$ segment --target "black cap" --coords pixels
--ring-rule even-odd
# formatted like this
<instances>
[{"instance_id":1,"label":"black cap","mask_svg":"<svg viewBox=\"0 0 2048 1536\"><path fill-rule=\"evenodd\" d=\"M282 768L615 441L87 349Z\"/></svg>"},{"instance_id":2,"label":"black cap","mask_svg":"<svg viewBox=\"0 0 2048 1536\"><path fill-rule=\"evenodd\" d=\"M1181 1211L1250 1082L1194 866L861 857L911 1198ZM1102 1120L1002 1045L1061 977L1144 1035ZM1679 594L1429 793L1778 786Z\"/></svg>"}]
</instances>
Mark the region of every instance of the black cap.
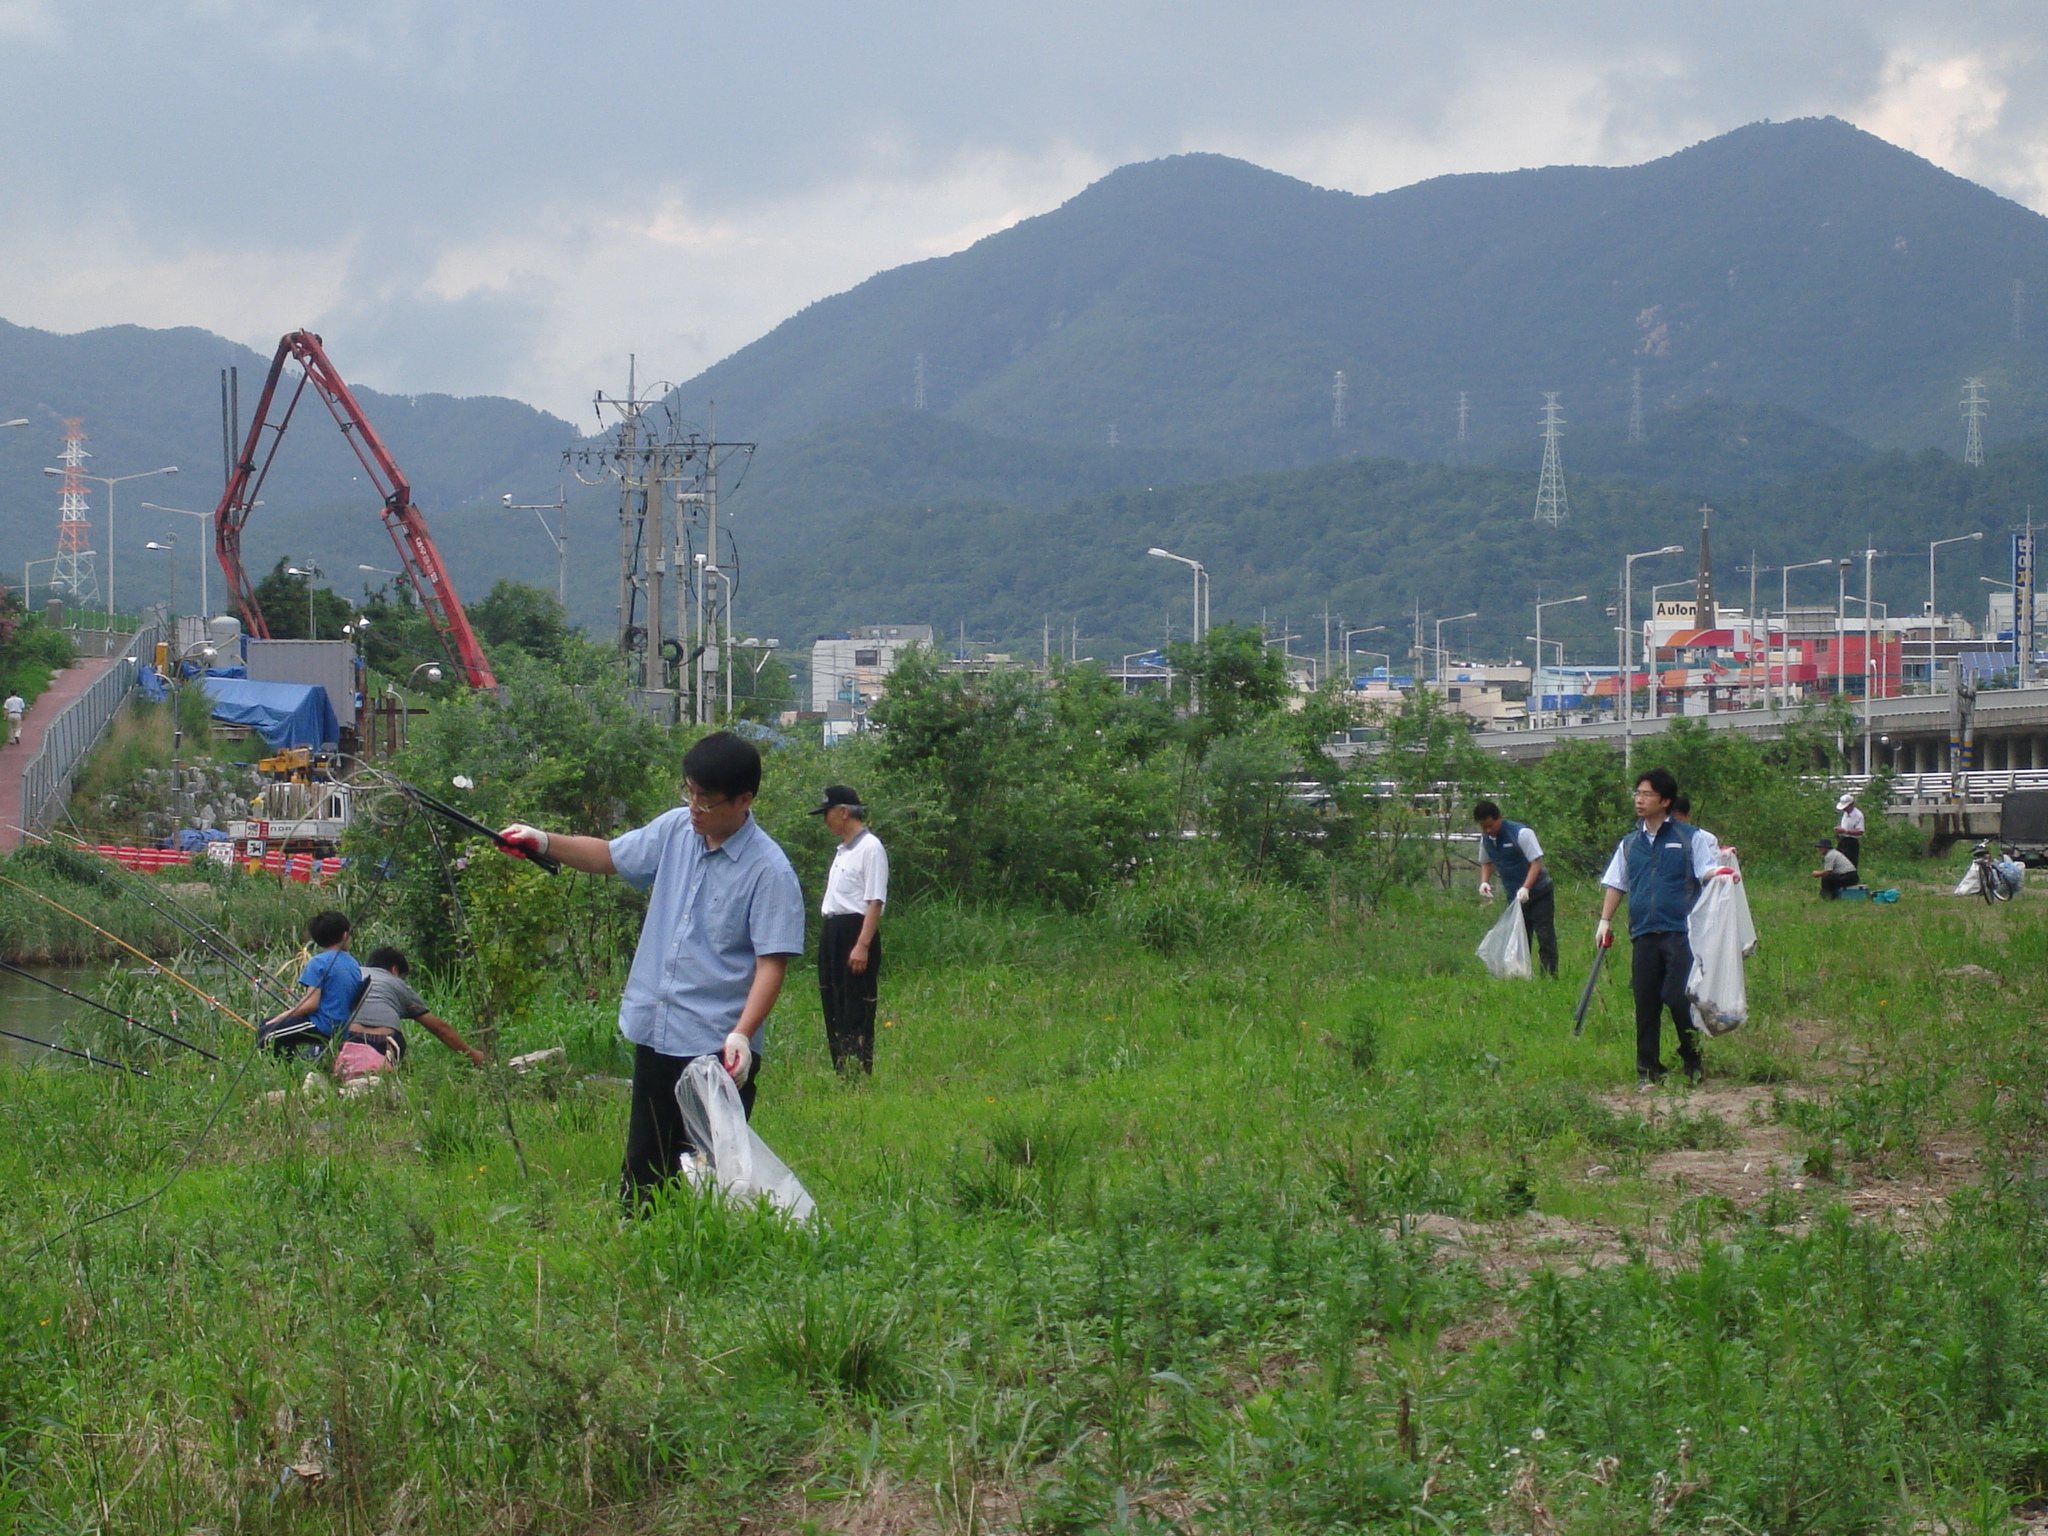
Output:
<instances>
[{"instance_id":1,"label":"black cap","mask_svg":"<svg viewBox=\"0 0 2048 1536\"><path fill-rule=\"evenodd\" d=\"M846 807L856 815L864 818L865 808L858 793L847 785L831 785L824 790L822 802L808 814L822 815L834 806Z\"/></svg>"},{"instance_id":2,"label":"black cap","mask_svg":"<svg viewBox=\"0 0 2048 1536\"><path fill-rule=\"evenodd\" d=\"M1825 839L1817 841L1816 848L1823 850L1831 849L1834 845Z\"/></svg>"}]
</instances>

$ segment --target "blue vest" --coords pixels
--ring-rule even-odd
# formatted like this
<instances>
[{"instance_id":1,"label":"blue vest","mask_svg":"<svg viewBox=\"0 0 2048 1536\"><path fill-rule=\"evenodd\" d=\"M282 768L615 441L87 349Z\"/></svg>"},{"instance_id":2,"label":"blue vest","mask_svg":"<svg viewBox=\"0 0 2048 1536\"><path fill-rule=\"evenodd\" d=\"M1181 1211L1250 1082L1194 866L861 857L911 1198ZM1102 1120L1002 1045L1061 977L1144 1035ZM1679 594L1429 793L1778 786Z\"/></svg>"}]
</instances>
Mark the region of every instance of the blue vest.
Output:
<instances>
[{"instance_id":1,"label":"blue vest","mask_svg":"<svg viewBox=\"0 0 2048 1536\"><path fill-rule=\"evenodd\" d=\"M1511 892L1522 884L1528 873L1530 862L1519 847L1518 838L1528 828L1523 824L1503 818L1498 835L1481 834L1482 861L1492 864L1498 873L1504 888ZM1553 883L1546 869L1532 890L1532 895L1539 895L1551 889Z\"/></svg>"},{"instance_id":2,"label":"blue vest","mask_svg":"<svg viewBox=\"0 0 2048 1536\"><path fill-rule=\"evenodd\" d=\"M1688 914L1698 889L1692 862L1692 830L1667 817L1653 841L1645 838L1640 827L1623 839L1631 937L1664 932L1686 932Z\"/></svg>"}]
</instances>

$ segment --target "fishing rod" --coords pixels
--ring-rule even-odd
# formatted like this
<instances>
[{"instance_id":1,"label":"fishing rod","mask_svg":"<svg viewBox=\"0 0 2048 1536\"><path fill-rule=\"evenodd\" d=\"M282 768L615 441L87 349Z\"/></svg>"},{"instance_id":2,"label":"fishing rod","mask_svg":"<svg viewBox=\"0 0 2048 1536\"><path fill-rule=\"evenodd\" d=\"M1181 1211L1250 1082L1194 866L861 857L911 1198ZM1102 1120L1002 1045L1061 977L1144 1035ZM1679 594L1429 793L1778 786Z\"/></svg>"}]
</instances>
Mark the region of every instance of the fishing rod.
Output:
<instances>
[{"instance_id":1,"label":"fishing rod","mask_svg":"<svg viewBox=\"0 0 2048 1536\"><path fill-rule=\"evenodd\" d=\"M379 774L391 787L402 793L423 809L429 810L470 832L488 838L502 851L524 858L552 875L560 873L560 861L550 855L532 850L505 837L499 832L461 810L412 784L388 774Z\"/></svg>"},{"instance_id":2,"label":"fishing rod","mask_svg":"<svg viewBox=\"0 0 2048 1536\"><path fill-rule=\"evenodd\" d=\"M0 960L0 970L33 982L165 1040L190 1050L213 1062L221 1060L216 1054L166 1031L160 1029L13 963Z\"/></svg>"},{"instance_id":3,"label":"fishing rod","mask_svg":"<svg viewBox=\"0 0 2048 1536\"><path fill-rule=\"evenodd\" d=\"M190 981L119 937L51 898L10 877L0 875L0 884L20 891L31 898L62 913L136 957L156 973L167 977L185 988L213 1008L253 1031L257 1026Z\"/></svg>"},{"instance_id":4,"label":"fishing rod","mask_svg":"<svg viewBox=\"0 0 2048 1536\"><path fill-rule=\"evenodd\" d=\"M74 1049L0 1028L0 1036L34 1046L79 1058L94 1064L128 1072L134 1075L147 1078L153 1076L147 1071L93 1055L89 1052Z\"/></svg>"},{"instance_id":5,"label":"fishing rod","mask_svg":"<svg viewBox=\"0 0 2048 1536\"><path fill-rule=\"evenodd\" d=\"M224 932L164 893L150 887L79 838L68 839L77 846L67 847L22 827L19 831L53 852L69 858L93 877L105 879L121 892L134 896L198 942L208 952L253 985L271 992L272 1000L287 1004L292 1000L288 993L271 981L256 961Z\"/></svg>"}]
</instances>

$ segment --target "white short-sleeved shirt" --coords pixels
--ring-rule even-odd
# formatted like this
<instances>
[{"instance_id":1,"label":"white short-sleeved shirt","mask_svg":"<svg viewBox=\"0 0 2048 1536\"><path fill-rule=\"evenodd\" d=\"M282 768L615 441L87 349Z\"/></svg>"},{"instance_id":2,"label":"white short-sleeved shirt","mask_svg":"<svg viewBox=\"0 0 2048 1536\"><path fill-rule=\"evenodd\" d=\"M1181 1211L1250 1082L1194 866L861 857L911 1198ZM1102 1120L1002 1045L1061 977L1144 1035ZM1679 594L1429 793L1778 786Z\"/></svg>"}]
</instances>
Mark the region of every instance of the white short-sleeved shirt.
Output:
<instances>
[{"instance_id":1,"label":"white short-sleeved shirt","mask_svg":"<svg viewBox=\"0 0 2048 1536\"><path fill-rule=\"evenodd\" d=\"M1720 866L1717 840L1710 834L1704 834L1697 828L1686 834L1693 877L1701 882L1713 875ZM1601 878L1601 885L1626 892L1628 888L1626 857L1629 838L1625 837L1617 847ZM1628 835L1649 838L1647 830L1639 823L1637 831Z\"/></svg>"},{"instance_id":2,"label":"white short-sleeved shirt","mask_svg":"<svg viewBox=\"0 0 2048 1536\"><path fill-rule=\"evenodd\" d=\"M1864 835L1866 828L1866 819L1860 808L1853 805L1846 810L1840 813L1838 819L1838 833L1845 836L1860 837Z\"/></svg>"},{"instance_id":3,"label":"white short-sleeved shirt","mask_svg":"<svg viewBox=\"0 0 2048 1536\"><path fill-rule=\"evenodd\" d=\"M834 856L826 882L820 910L824 917L863 914L870 901L887 902L889 866L885 847L873 833L864 829L855 839L840 846Z\"/></svg>"},{"instance_id":4,"label":"white short-sleeved shirt","mask_svg":"<svg viewBox=\"0 0 2048 1536\"><path fill-rule=\"evenodd\" d=\"M1525 825L1521 829L1516 839L1516 845L1525 858L1533 863L1545 857L1542 848L1533 829Z\"/></svg>"},{"instance_id":5,"label":"white short-sleeved shirt","mask_svg":"<svg viewBox=\"0 0 2048 1536\"><path fill-rule=\"evenodd\" d=\"M4 702L4 712L11 714L19 714L25 712L26 703L18 694L9 696Z\"/></svg>"}]
</instances>

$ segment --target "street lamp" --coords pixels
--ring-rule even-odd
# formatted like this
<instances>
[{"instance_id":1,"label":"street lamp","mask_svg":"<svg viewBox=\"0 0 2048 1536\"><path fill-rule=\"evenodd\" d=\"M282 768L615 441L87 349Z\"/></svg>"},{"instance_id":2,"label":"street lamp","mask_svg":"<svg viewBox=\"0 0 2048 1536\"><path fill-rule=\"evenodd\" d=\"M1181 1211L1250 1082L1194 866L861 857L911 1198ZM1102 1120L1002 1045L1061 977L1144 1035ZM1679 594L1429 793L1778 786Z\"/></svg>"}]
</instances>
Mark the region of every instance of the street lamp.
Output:
<instances>
[{"instance_id":1,"label":"street lamp","mask_svg":"<svg viewBox=\"0 0 2048 1536\"><path fill-rule=\"evenodd\" d=\"M1352 668L1351 658L1352 650L1351 642L1354 637L1366 634L1383 632L1389 627L1384 624L1344 631L1342 641L1345 658L1346 675L1355 687L1356 678ZM1384 653L1364 652L1368 655L1378 655ZM1391 674L1391 657L1387 664Z\"/></svg>"},{"instance_id":2,"label":"street lamp","mask_svg":"<svg viewBox=\"0 0 2048 1536\"><path fill-rule=\"evenodd\" d=\"M168 512L195 517L211 527L214 514L210 511L197 511L144 502L140 506L148 510ZM207 550L202 540L199 551L202 596L201 607L202 615L210 615L210 603L207 567ZM248 504L253 508L263 506L264 502L260 499Z\"/></svg>"},{"instance_id":3,"label":"street lamp","mask_svg":"<svg viewBox=\"0 0 2048 1536\"><path fill-rule=\"evenodd\" d=\"M1835 562L1838 574L1838 592L1835 659L1836 676L1834 694L1840 696L1844 688L1844 663L1846 588L1846 575L1854 561L1849 557L1838 557Z\"/></svg>"},{"instance_id":4,"label":"street lamp","mask_svg":"<svg viewBox=\"0 0 2048 1536\"><path fill-rule=\"evenodd\" d=\"M1208 573L1201 562L1154 546L1146 551L1147 555L1185 564L1192 569L1194 582L1193 597L1194 609L1191 626L1194 643L1199 644L1208 629Z\"/></svg>"},{"instance_id":5,"label":"street lamp","mask_svg":"<svg viewBox=\"0 0 2048 1536\"><path fill-rule=\"evenodd\" d=\"M175 633L177 618L175 599L175 559L167 560L167 568L169 575L168 606L170 610ZM144 546L146 550L163 552L174 557L175 553L175 534L166 534L168 542L148 541Z\"/></svg>"},{"instance_id":6,"label":"street lamp","mask_svg":"<svg viewBox=\"0 0 2048 1536\"><path fill-rule=\"evenodd\" d=\"M1543 665L1542 650L1543 642L1542 631L1543 624L1542 615L1544 609L1551 606L1562 606L1588 601L1588 596L1584 594L1568 599L1544 601L1539 599L1535 605L1535 634L1532 638L1537 647L1537 722L1540 727L1542 714L1540 673ZM1562 645L1560 642L1560 670L1563 666Z\"/></svg>"},{"instance_id":7,"label":"street lamp","mask_svg":"<svg viewBox=\"0 0 2048 1536\"><path fill-rule=\"evenodd\" d=\"M1930 695L1934 692L1936 665L1935 618L1936 612L1935 563L1936 550L1943 545L1983 540L1984 534L1981 530L1970 534L1947 539L1934 540L1929 542L1929 581L1927 610L1928 648L1928 688Z\"/></svg>"},{"instance_id":8,"label":"street lamp","mask_svg":"<svg viewBox=\"0 0 2048 1536\"><path fill-rule=\"evenodd\" d=\"M414 667L408 677L407 685L412 686L419 673L424 670L427 674L429 682L438 682L442 680L443 670L438 662L428 661Z\"/></svg>"},{"instance_id":9,"label":"street lamp","mask_svg":"<svg viewBox=\"0 0 2048 1536\"><path fill-rule=\"evenodd\" d=\"M95 475L73 468L44 467L43 473L47 476L75 475L79 478L92 480L107 486L107 610L110 617L115 613L114 563L115 531L115 487L124 482L160 475L174 475L179 472L177 466L166 466L153 470L112 477Z\"/></svg>"},{"instance_id":10,"label":"street lamp","mask_svg":"<svg viewBox=\"0 0 2048 1536\"><path fill-rule=\"evenodd\" d=\"M317 627L314 604L314 589L312 583L315 578L325 579L325 573L316 563L309 561L306 567L287 567L287 574L302 577L307 580L308 596L308 639L317 639Z\"/></svg>"},{"instance_id":11,"label":"street lamp","mask_svg":"<svg viewBox=\"0 0 2048 1536\"><path fill-rule=\"evenodd\" d=\"M507 510L531 510L535 512L544 532L556 549L558 556L558 600L566 611L566 560L567 538L566 513L566 490L558 487L558 499L555 503L533 504L520 504L513 502L512 493L505 493L501 499ZM544 514L549 511L557 512L560 525L559 535L550 527Z\"/></svg>"},{"instance_id":12,"label":"street lamp","mask_svg":"<svg viewBox=\"0 0 2048 1536\"><path fill-rule=\"evenodd\" d=\"M1834 564L1832 557L1815 560L1791 564L1781 567L1781 621L1785 623L1789 643L1789 574L1797 570ZM1785 705L1789 707L1791 700L1789 677L1789 647L1786 652L1787 662L1781 665L1780 681Z\"/></svg>"},{"instance_id":13,"label":"street lamp","mask_svg":"<svg viewBox=\"0 0 2048 1536\"><path fill-rule=\"evenodd\" d=\"M1441 635L1442 630L1445 625L1479 617L1478 610L1468 613L1434 621L1435 627L1435 645L1434 650L1435 680L1440 688L1443 681L1444 654Z\"/></svg>"},{"instance_id":14,"label":"street lamp","mask_svg":"<svg viewBox=\"0 0 2048 1536\"><path fill-rule=\"evenodd\" d=\"M1620 652L1619 682L1621 686L1620 703L1624 732L1624 771L1630 767L1632 756L1633 685L1630 657L1630 633L1633 627L1632 590L1632 568L1637 560L1684 552L1684 546L1673 544L1655 550L1625 555L1624 565L1623 606L1617 644Z\"/></svg>"}]
</instances>

